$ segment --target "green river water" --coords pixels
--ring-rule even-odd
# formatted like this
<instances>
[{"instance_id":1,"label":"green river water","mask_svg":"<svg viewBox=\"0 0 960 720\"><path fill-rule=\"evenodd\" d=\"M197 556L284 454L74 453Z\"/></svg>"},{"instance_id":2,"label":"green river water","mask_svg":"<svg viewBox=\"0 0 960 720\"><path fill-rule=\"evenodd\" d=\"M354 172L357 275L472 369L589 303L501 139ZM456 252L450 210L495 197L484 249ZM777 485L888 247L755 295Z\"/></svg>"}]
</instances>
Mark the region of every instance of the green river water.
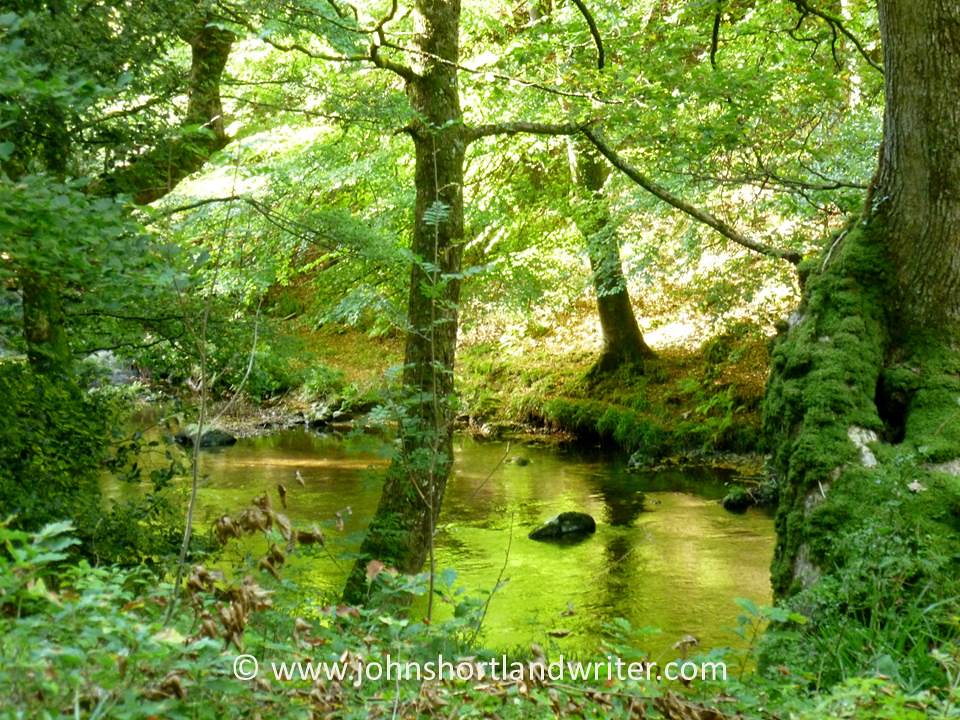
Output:
<instances>
[{"instance_id":1,"label":"green river water","mask_svg":"<svg viewBox=\"0 0 960 720\"><path fill-rule=\"evenodd\" d=\"M743 597L760 604L770 602L768 574L775 536L770 515L753 509L739 516L724 511L717 500L727 491L717 471L670 470L644 473L628 472L623 463L589 452L484 441L457 437L455 467L446 492L436 543L437 568L454 568L458 583L477 596L491 591L505 563L504 584L492 597L482 636L487 647L504 651L538 642L569 652L596 651L608 621L623 616L635 626L660 629L644 641L652 658L675 655L670 646L687 633L699 638L701 649L739 644L731 630L741 612L733 599ZM234 512L267 491L278 506L276 485L283 482L289 492L288 514L295 523L317 523L326 528L333 559L319 557L292 565L297 581L322 605L332 601L351 562L344 555L356 549L378 501L382 475L388 460L389 446L377 437L350 442L297 430L241 439L234 447L202 453L204 480L199 497L199 523L207 525L226 512ZM563 510L586 510L598 520L598 532L576 545L557 545L528 540L527 533L543 520ZM342 533L332 528L335 513L350 508ZM530 464L500 463L505 454L527 458ZM302 489L294 477L299 470L306 487ZM440 615L451 610L440 604Z\"/></svg>"}]
</instances>

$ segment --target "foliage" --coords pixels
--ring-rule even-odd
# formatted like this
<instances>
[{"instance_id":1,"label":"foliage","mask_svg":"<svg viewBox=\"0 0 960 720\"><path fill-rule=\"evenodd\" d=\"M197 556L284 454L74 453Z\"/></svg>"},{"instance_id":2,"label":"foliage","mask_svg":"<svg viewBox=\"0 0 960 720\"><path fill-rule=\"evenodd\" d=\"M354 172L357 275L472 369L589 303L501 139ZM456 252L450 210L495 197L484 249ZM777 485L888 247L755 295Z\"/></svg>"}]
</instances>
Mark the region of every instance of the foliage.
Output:
<instances>
[{"instance_id":1,"label":"foliage","mask_svg":"<svg viewBox=\"0 0 960 720\"><path fill-rule=\"evenodd\" d=\"M13 515L14 528L36 529L51 521L72 517L78 526L89 531L99 510L100 494L98 475L106 456L111 436L110 416L113 409L103 396L87 393L69 382L59 382L33 372L21 362L0 362L0 396L6 399L7 407L0 417L0 505L8 515Z\"/></svg>"},{"instance_id":2,"label":"foliage","mask_svg":"<svg viewBox=\"0 0 960 720\"><path fill-rule=\"evenodd\" d=\"M277 718L338 717L448 717L451 710L508 718L553 717L574 713L587 718L638 715L642 717L697 717L709 707L720 707L701 717L793 717L888 718L902 720L932 716L953 717L957 711L960 656L952 645L935 654L951 681L939 692L905 690L883 676L854 675L824 694L811 693L791 675L771 681L750 671L755 658L752 639L743 654L716 654L704 659L728 662L727 681L703 681L684 693L641 683L585 683L582 687L532 678L482 683L453 680L355 683L348 679L273 678L270 663L341 662L348 666L375 660L434 661L440 653L454 661L482 662L499 657L469 644L481 604L453 587L453 575L441 577L436 587L440 600L458 606L450 620L429 624L373 607L303 605L297 586L250 566L236 568L229 575L197 566L188 578L182 603L169 624L163 623L171 588L139 570L64 564L74 540L69 525L60 522L32 535L0 526L0 631L0 645L6 662L0 670L0 690L6 699L4 717L65 717L80 713L95 717L247 717L261 712ZM367 573L370 589L390 602L410 593L422 596L427 587L424 577L404 578L381 566ZM743 602L738 632L749 640L767 626L803 622L798 614ZM632 661L640 631L621 620L613 627L605 651ZM259 679L249 683L233 677L235 658L242 653L259 659ZM549 661L536 646L517 660L543 664Z\"/></svg>"}]
</instances>

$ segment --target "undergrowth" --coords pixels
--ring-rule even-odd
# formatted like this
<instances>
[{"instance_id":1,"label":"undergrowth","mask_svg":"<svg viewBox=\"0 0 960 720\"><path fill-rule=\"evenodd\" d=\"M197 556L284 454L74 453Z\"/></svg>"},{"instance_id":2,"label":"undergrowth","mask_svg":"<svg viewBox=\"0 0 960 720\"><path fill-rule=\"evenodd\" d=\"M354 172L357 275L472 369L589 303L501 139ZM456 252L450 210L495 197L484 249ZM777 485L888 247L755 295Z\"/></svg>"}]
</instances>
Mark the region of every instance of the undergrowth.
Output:
<instances>
[{"instance_id":1,"label":"undergrowth","mask_svg":"<svg viewBox=\"0 0 960 720\"><path fill-rule=\"evenodd\" d=\"M388 608L396 598L426 593L427 578L402 576L380 565L368 567L368 605L356 607L306 600L296 585L282 577L282 565L289 554L319 552L324 538L316 529L297 530L262 497L247 510L217 523L221 540L248 533L261 534L267 551L225 574L195 565L169 619L171 587L143 569L92 566L70 555L76 541L68 523L53 524L32 535L0 525L0 694L5 698L0 717L189 718L547 717L708 719L745 718L892 718L957 717L960 712L960 654L955 644L943 644L927 652L945 680L939 687L910 688L898 678L880 673L846 674L831 686L783 670L769 677L756 673L758 640L769 625L803 624L803 616L780 608L761 608L743 600L738 632L746 643L743 651L713 651L701 659L727 662L727 679L705 680L688 687L640 680L555 681L533 669L553 661L533 645L510 676L479 681L436 679L354 682L352 673L375 661L430 662L440 655L475 666L499 655L473 643L484 603L454 587L454 575L444 575L435 586L439 600L457 607L451 619L434 624ZM599 651L626 659L643 657L638 631L619 620ZM293 662L336 662L347 669L344 677L299 675ZM287 676L273 674L280 663L286 663ZM253 674L250 657L259 663Z\"/></svg>"}]
</instances>

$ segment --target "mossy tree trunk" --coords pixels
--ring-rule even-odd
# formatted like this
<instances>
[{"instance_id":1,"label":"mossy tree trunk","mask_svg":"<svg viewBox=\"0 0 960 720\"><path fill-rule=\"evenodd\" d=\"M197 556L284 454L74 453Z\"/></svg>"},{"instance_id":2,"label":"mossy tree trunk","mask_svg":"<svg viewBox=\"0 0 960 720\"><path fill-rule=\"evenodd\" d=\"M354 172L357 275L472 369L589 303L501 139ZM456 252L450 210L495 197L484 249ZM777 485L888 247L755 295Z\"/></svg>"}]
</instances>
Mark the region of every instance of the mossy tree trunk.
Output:
<instances>
[{"instance_id":1,"label":"mossy tree trunk","mask_svg":"<svg viewBox=\"0 0 960 720\"><path fill-rule=\"evenodd\" d=\"M181 126L186 135L163 140L155 147L129 164L92 182L89 187L90 193L98 196L131 195L137 204L151 203L169 193L188 175L201 168L215 151L225 146L228 141L224 128L220 92L220 81L235 38L233 34L211 24L216 18L205 13L193 23L191 33L183 38L191 45L192 55L188 89L188 107ZM42 373L63 372L69 369L71 358L64 306L64 281L49 272L35 272L27 268L18 276L23 304L23 335L32 367ZM49 114L53 121L42 149L46 169L57 178L64 178L69 171L68 162L71 152L71 130L62 113L54 108ZM5 170L23 171L6 166Z\"/></svg>"},{"instance_id":2,"label":"mossy tree trunk","mask_svg":"<svg viewBox=\"0 0 960 720\"><path fill-rule=\"evenodd\" d=\"M26 343L28 360L31 366L36 372L49 376L56 376L69 370L71 357L65 329L65 321L61 294L54 280L32 271L24 271L19 277L22 298L23 332Z\"/></svg>"},{"instance_id":3,"label":"mossy tree trunk","mask_svg":"<svg viewBox=\"0 0 960 720\"><path fill-rule=\"evenodd\" d=\"M781 494L777 518L778 541L772 570L774 591L779 598L810 594L829 577L834 587L853 588L859 583L884 588L900 608L921 592L944 593L958 571L955 549L960 522L960 356L960 107L955 98L960 82L960 5L936 0L880 0L879 13L884 55L886 106L880 163L862 216L831 243L827 252L812 266L803 304L789 332L776 343L765 403L765 427L773 443L773 464Z\"/></svg>"},{"instance_id":4,"label":"mossy tree trunk","mask_svg":"<svg viewBox=\"0 0 960 720\"><path fill-rule=\"evenodd\" d=\"M418 118L408 129L415 146L415 221L412 242L413 261L408 302L408 323L403 376L404 406L399 428L400 453L388 469L380 501L361 547L361 554L347 582L344 595L348 601L363 601L367 591L366 564L374 558L407 573L419 572L432 546L432 539L453 457L453 375L458 323L459 281L463 244L463 166L468 139L462 120L456 66L459 55L460 0L416 0L414 12L416 46L423 52L407 80L407 96Z\"/></svg>"},{"instance_id":5,"label":"mossy tree trunk","mask_svg":"<svg viewBox=\"0 0 960 720\"><path fill-rule=\"evenodd\" d=\"M635 316L622 268L619 240L602 190L610 172L609 167L598 155L594 147L581 138L571 138L568 145L571 168L575 183L585 196L585 208L577 224L586 240L603 341L600 355L591 370L591 374L606 373L625 365L632 365L642 370L642 361L656 356L644 340Z\"/></svg>"},{"instance_id":6,"label":"mossy tree trunk","mask_svg":"<svg viewBox=\"0 0 960 720\"><path fill-rule=\"evenodd\" d=\"M187 90L188 104L178 134L162 141L129 164L101 178L94 186L95 192L106 195L129 194L139 204L149 204L167 195L186 177L200 169L216 151L225 147L229 140L225 130L220 91L221 79L235 39L233 33L210 23L216 19L212 16L205 15L196 19L191 31L181 38L191 46L191 65Z\"/></svg>"}]
</instances>

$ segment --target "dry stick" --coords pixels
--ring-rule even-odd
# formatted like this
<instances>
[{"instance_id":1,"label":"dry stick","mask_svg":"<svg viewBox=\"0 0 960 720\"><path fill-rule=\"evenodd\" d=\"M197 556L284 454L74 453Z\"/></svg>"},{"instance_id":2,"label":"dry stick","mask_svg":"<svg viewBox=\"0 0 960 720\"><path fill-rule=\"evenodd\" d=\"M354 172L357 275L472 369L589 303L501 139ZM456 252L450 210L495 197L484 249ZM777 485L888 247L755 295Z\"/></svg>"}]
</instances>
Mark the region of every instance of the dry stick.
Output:
<instances>
[{"instance_id":1,"label":"dry stick","mask_svg":"<svg viewBox=\"0 0 960 720\"><path fill-rule=\"evenodd\" d=\"M508 541L503 564L498 575L496 583L485 601L481 615L469 643L472 647L481 629L491 602L493 597L500 587L502 582L503 576L508 565L512 543L513 531L515 515L515 510L511 514L511 519L509 529Z\"/></svg>"},{"instance_id":2,"label":"dry stick","mask_svg":"<svg viewBox=\"0 0 960 720\"><path fill-rule=\"evenodd\" d=\"M511 448L511 441L508 441L504 454L491 470L483 481L477 487L471 495L469 499L472 501L479 492L492 477L496 471L504 462Z\"/></svg>"},{"instance_id":3,"label":"dry stick","mask_svg":"<svg viewBox=\"0 0 960 720\"><path fill-rule=\"evenodd\" d=\"M209 294L201 315L200 337L198 339L198 352L200 359L200 406L196 431L193 438L192 470L191 477L191 492L186 515L183 539L178 559L176 576L163 625L169 625L176 607L180 587L182 583L186 559L192 534L192 525L199 484L200 458L200 446L204 426L207 404L207 392L208 388L206 344L209 314L211 304ZM226 233L231 219L229 213L224 222L221 239L225 240ZM234 195L239 167L239 162L234 168L233 187L230 192ZM219 253L214 268L214 281L219 270Z\"/></svg>"},{"instance_id":4,"label":"dry stick","mask_svg":"<svg viewBox=\"0 0 960 720\"><path fill-rule=\"evenodd\" d=\"M663 201L700 222L709 226L733 242L761 254L787 261L794 265L798 265L802 259L802 255L796 251L779 249L749 238L743 235L731 226L707 211L695 207L684 200L674 195L665 188L651 180L630 164L608 145L592 127L583 127L581 131L606 159L615 167L644 189Z\"/></svg>"},{"instance_id":5,"label":"dry stick","mask_svg":"<svg viewBox=\"0 0 960 720\"><path fill-rule=\"evenodd\" d=\"M199 350L201 375L200 382L200 407L196 431L193 438L192 470L191 481L191 493L188 505L182 544L178 558L177 573L171 599L164 622L165 625L171 620L176 604L177 598L182 581L186 558L192 533L192 523L199 483L200 453L201 440L204 426L207 400L206 352L207 324L209 309L209 303L205 306L201 319Z\"/></svg>"}]
</instances>

